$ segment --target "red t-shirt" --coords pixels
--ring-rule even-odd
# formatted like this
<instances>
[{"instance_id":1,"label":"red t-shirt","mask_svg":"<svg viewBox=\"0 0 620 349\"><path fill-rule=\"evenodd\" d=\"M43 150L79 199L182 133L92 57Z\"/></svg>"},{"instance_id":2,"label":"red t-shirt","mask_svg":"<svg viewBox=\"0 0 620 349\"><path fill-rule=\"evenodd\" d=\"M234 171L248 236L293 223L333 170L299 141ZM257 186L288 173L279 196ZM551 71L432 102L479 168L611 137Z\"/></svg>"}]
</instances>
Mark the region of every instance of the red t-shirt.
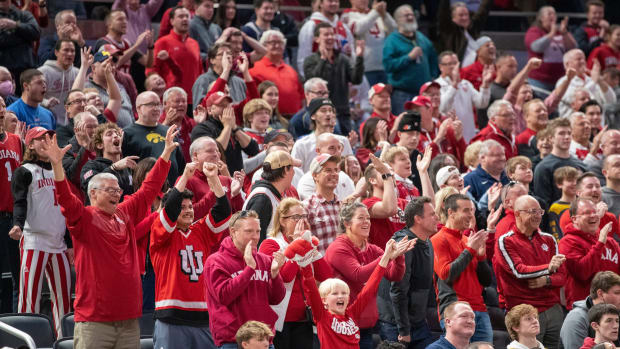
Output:
<instances>
[{"instance_id":1,"label":"red t-shirt","mask_svg":"<svg viewBox=\"0 0 620 349\"><path fill-rule=\"evenodd\" d=\"M595 48L590 54L588 58L587 65L589 69L592 69L594 62L594 60L598 60L601 66L601 71L611 67L617 67L620 62L620 51L615 50L605 43Z\"/></svg>"},{"instance_id":2,"label":"red t-shirt","mask_svg":"<svg viewBox=\"0 0 620 349\"><path fill-rule=\"evenodd\" d=\"M19 167L23 157L22 150L22 144L20 139L17 135L6 132L4 134L4 140L0 141L0 186L2 192L5 193L4 198L6 199L0 201L0 212L13 212L13 197L11 194L11 185L12 175L17 168Z\"/></svg>"},{"instance_id":3,"label":"red t-shirt","mask_svg":"<svg viewBox=\"0 0 620 349\"><path fill-rule=\"evenodd\" d=\"M371 224L368 242L384 249L388 241L393 235L397 231L401 230L405 225L404 210L408 201L398 198L398 210L396 214L388 218L371 218ZM375 204L382 201L382 199L377 197L371 197L363 200L363 204L367 206L369 212Z\"/></svg>"}]
</instances>

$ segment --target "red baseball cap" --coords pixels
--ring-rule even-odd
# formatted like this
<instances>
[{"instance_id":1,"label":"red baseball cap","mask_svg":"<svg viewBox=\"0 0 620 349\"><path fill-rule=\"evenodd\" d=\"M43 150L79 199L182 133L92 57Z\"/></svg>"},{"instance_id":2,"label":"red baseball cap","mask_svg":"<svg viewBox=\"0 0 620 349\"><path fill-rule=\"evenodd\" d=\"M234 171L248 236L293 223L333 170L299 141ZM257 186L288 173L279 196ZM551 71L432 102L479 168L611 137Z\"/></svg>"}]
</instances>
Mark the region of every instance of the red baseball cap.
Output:
<instances>
[{"instance_id":1,"label":"red baseball cap","mask_svg":"<svg viewBox=\"0 0 620 349\"><path fill-rule=\"evenodd\" d=\"M434 81L429 81L425 83L420 87L419 94L422 95L428 88L433 87L441 88L441 85L438 83Z\"/></svg>"},{"instance_id":2,"label":"red baseball cap","mask_svg":"<svg viewBox=\"0 0 620 349\"><path fill-rule=\"evenodd\" d=\"M412 101L405 102L404 107L406 109L411 109L416 106L430 108L432 105L431 99L425 96L417 96L412 99Z\"/></svg>"},{"instance_id":3,"label":"red baseball cap","mask_svg":"<svg viewBox=\"0 0 620 349\"><path fill-rule=\"evenodd\" d=\"M227 99L231 104L232 102L232 98L224 93L220 91L219 91L210 95L207 99L206 103L207 107L211 107L211 106L219 104L225 99Z\"/></svg>"},{"instance_id":4,"label":"red baseball cap","mask_svg":"<svg viewBox=\"0 0 620 349\"><path fill-rule=\"evenodd\" d=\"M39 126L29 129L25 137L26 145L28 145L35 139L43 136L46 134L50 134L48 135L52 136L56 133L52 130L48 130L42 127Z\"/></svg>"},{"instance_id":5,"label":"red baseball cap","mask_svg":"<svg viewBox=\"0 0 620 349\"><path fill-rule=\"evenodd\" d=\"M382 83L377 83L370 88L368 92L368 99L370 100L374 95L382 92L387 89L390 95L393 89L391 85Z\"/></svg>"}]
</instances>

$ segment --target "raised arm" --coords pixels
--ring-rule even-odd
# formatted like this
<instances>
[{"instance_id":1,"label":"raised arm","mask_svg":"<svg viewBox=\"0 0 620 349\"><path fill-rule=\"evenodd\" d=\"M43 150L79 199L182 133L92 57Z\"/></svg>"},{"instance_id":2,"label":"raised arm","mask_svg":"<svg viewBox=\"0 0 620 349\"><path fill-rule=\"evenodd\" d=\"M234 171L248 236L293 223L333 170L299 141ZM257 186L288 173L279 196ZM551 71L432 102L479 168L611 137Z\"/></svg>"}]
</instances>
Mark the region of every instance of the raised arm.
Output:
<instances>
[{"instance_id":1,"label":"raised arm","mask_svg":"<svg viewBox=\"0 0 620 349\"><path fill-rule=\"evenodd\" d=\"M114 76L114 73L111 64L108 64L105 68L105 75L107 86L106 90L109 96L109 100L106 108L111 112L112 112L115 118L117 117L122 105L122 96L117 82Z\"/></svg>"},{"instance_id":2,"label":"raised arm","mask_svg":"<svg viewBox=\"0 0 620 349\"><path fill-rule=\"evenodd\" d=\"M382 200L371 207L369 211L371 218L389 218L398 212L397 199L394 189L394 182L391 176L383 180L384 187ZM372 154L370 154L371 163L375 166L375 170L379 172L382 176L390 174L390 171L382 161Z\"/></svg>"},{"instance_id":3,"label":"raised arm","mask_svg":"<svg viewBox=\"0 0 620 349\"><path fill-rule=\"evenodd\" d=\"M94 61L94 57L91 53L91 47L83 47L80 51L81 59L81 63L80 68L72 86L72 90L80 89L79 90L83 89L87 76L89 69Z\"/></svg>"},{"instance_id":4,"label":"raised arm","mask_svg":"<svg viewBox=\"0 0 620 349\"><path fill-rule=\"evenodd\" d=\"M506 94L511 94L516 100L516 97L520 88L523 84L532 70L539 68L542 63L541 59L533 57L529 59L525 67L513 78L508 87ZM511 101L511 103L515 103ZM506 97L503 98L506 99Z\"/></svg>"}]
</instances>

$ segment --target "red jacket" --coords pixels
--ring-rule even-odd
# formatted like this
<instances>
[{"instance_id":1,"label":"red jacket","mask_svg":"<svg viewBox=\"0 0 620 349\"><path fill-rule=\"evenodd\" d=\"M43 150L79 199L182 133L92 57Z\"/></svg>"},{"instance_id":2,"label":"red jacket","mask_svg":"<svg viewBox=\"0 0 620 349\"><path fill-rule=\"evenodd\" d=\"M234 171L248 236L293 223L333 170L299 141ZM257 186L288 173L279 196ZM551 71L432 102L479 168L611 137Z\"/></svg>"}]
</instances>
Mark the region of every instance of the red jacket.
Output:
<instances>
[{"instance_id":1,"label":"red jacket","mask_svg":"<svg viewBox=\"0 0 620 349\"><path fill-rule=\"evenodd\" d=\"M560 302L560 288L564 286L566 278L566 271L563 265L553 274L549 273L548 268L551 258L558 253L558 246L552 235L540 232L534 232L531 238L526 237L514 224L512 229L498 238L495 247L495 256L493 260L498 286L501 284L507 311L515 306L524 303L537 307L539 314ZM550 276L551 284L542 288L532 289L528 287L528 281L543 276Z\"/></svg>"},{"instance_id":2,"label":"red jacket","mask_svg":"<svg viewBox=\"0 0 620 349\"><path fill-rule=\"evenodd\" d=\"M566 296L567 308L571 309L574 302L580 300L584 299L589 295L591 280L597 272L609 270L620 274L620 266L618 262L620 247L617 242L608 236L605 244L598 242L598 234L590 234L579 230L570 222L564 231L564 235L559 244L559 252L566 256L566 260L565 264L568 276L566 286Z\"/></svg>"},{"instance_id":3,"label":"red jacket","mask_svg":"<svg viewBox=\"0 0 620 349\"><path fill-rule=\"evenodd\" d=\"M457 140L452 128L448 128L446 135L443 140L438 143L433 142L439 129L439 123L434 121L433 122L433 129L429 131L422 129L417 149L419 152L423 154L426 147L430 145L432 149L432 158L442 153L449 153L455 156L460 164L461 168L465 168L464 163L464 155L467 145L463 137Z\"/></svg>"},{"instance_id":4,"label":"red jacket","mask_svg":"<svg viewBox=\"0 0 620 349\"><path fill-rule=\"evenodd\" d=\"M284 283L288 283L294 281L289 302L286 311L285 322L297 322L306 320L306 303L310 306L310 295L302 291L302 270L295 261L287 260L280 271ZM331 268L324 257L312 263L312 268L316 275L316 279L320 282L332 277L332 272ZM273 238L268 238L260 244L259 252L272 256L277 251L281 250L280 244Z\"/></svg>"},{"instance_id":5,"label":"red jacket","mask_svg":"<svg viewBox=\"0 0 620 349\"><path fill-rule=\"evenodd\" d=\"M172 26L170 22L170 13L174 7L178 6L183 7L183 1L179 1L175 6L169 8L163 13L162 18L160 23L160 27L159 34L158 38L162 38L164 36L168 34L172 31ZM195 13L195 11L194 10L190 10L190 20L192 19Z\"/></svg>"},{"instance_id":6,"label":"red jacket","mask_svg":"<svg viewBox=\"0 0 620 349\"><path fill-rule=\"evenodd\" d=\"M476 251L467 246L467 237L463 236L460 231L452 229L445 226L430 239L434 252L434 270L440 280L451 287L459 301L464 301L468 302L474 311L479 311L486 312L486 307L482 295L483 286L480 284L477 273L478 262L483 262L487 257L478 255ZM464 270L452 280L448 280L456 267L453 263L466 249L472 257ZM443 292L437 292L438 295Z\"/></svg>"},{"instance_id":7,"label":"red jacket","mask_svg":"<svg viewBox=\"0 0 620 349\"><path fill-rule=\"evenodd\" d=\"M203 73L203 66L201 62L199 44L187 34L184 36L180 35L173 31L165 36L161 37L155 42L154 49L154 62L152 68L146 68L146 75L153 71L158 73L166 82L166 88L177 86L182 88L188 94L188 103L192 102L192 88L195 81ZM167 51L170 57L166 60L160 60L157 56L161 50ZM173 66L181 67L181 70Z\"/></svg>"},{"instance_id":8,"label":"red jacket","mask_svg":"<svg viewBox=\"0 0 620 349\"><path fill-rule=\"evenodd\" d=\"M519 134L516 138L516 145L524 144L529 145L533 137L535 137L537 132L527 127L524 131ZM535 144L532 145L535 146Z\"/></svg>"},{"instance_id":9,"label":"red jacket","mask_svg":"<svg viewBox=\"0 0 620 349\"><path fill-rule=\"evenodd\" d=\"M496 125L491 122L489 122L487 126L471 139L470 144L480 140L480 141L484 141L490 139L496 140L498 142L504 147L505 151L506 159L509 159L513 157L518 155L518 151L515 142L515 137L512 135L506 136L503 131L499 130Z\"/></svg>"},{"instance_id":10,"label":"red jacket","mask_svg":"<svg viewBox=\"0 0 620 349\"><path fill-rule=\"evenodd\" d=\"M475 62L461 69L460 74L461 78L470 81L476 90L480 90L480 87L482 83L482 76L484 69L484 65L477 59ZM495 73L493 78L495 80Z\"/></svg>"},{"instance_id":11,"label":"red jacket","mask_svg":"<svg viewBox=\"0 0 620 349\"><path fill-rule=\"evenodd\" d=\"M256 264L256 270L246 265L243 255L234 244L231 237L226 237L222 242L219 250L208 257L205 266L205 276L207 299L210 314L209 321L215 345L219 347L226 343L236 343L235 336L238 329L246 322L252 320L260 321L268 325L275 334L274 327L277 319L277 315L270 305L280 304L285 295L285 289L281 275L272 280L270 269L273 258L257 251L253 253Z\"/></svg>"},{"instance_id":12,"label":"red jacket","mask_svg":"<svg viewBox=\"0 0 620 349\"><path fill-rule=\"evenodd\" d=\"M159 193L168 173L171 163L160 158L147 176L140 189L117 206L114 215L110 215L92 206L85 207L79 199L71 193L67 179L55 182L57 199L72 237L75 253L76 282L75 317L76 321L118 321L139 318L142 313L142 291L135 231L135 225L146 217L151 204Z\"/></svg>"},{"instance_id":13,"label":"red jacket","mask_svg":"<svg viewBox=\"0 0 620 349\"><path fill-rule=\"evenodd\" d=\"M349 303L353 303L378 264L380 259L383 254L383 250L375 245L367 243L364 251L355 246L345 234L342 234L333 241L328 248L325 254L325 258L332 268L335 277L339 278L346 282L350 288L350 296ZM361 329L372 328L375 324L378 318L377 300L370 302L359 317L356 323ZM404 275L405 269L405 259L403 255L389 263L386 271L385 278L390 281L400 281Z\"/></svg>"}]
</instances>

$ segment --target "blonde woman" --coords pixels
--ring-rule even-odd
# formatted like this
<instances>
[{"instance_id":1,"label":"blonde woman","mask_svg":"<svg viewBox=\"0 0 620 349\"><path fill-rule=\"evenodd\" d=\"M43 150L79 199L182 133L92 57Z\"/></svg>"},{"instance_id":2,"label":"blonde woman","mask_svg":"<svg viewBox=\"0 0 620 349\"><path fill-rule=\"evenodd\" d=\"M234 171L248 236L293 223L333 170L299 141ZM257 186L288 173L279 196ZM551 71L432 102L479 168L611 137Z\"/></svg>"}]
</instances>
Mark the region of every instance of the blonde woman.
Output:
<instances>
[{"instance_id":1,"label":"blonde woman","mask_svg":"<svg viewBox=\"0 0 620 349\"><path fill-rule=\"evenodd\" d=\"M286 292L284 300L279 304L273 307L278 316L276 324L276 334L274 340L274 346L278 348L312 348L313 336L312 321L309 310L306 305L310 304L309 296L302 291L302 276L299 267L295 261L287 260L280 272L285 284ZM268 238L261 243L259 251L268 255L272 255L277 251L284 250L294 240L302 235L310 226L307 220L307 213L300 200L292 198L286 198L281 201L276 210L273 221L273 230L268 233ZM331 268L319 252L312 265L316 279L320 281L326 280L332 276Z\"/></svg>"}]
</instances>

